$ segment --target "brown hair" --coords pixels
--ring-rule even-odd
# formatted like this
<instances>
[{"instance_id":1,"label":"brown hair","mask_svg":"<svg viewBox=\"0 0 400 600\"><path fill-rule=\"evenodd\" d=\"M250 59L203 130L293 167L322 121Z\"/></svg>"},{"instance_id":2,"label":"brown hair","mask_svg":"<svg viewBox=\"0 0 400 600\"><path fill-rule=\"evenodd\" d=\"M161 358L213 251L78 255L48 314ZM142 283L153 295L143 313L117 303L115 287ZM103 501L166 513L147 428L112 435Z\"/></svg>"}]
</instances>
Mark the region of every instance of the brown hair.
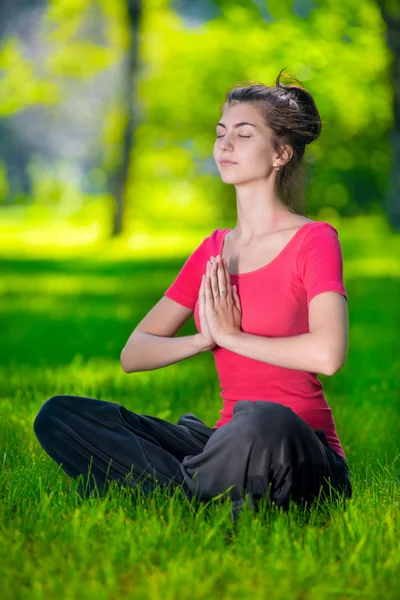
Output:
<instances>
[{"instance_id":1,"label":"brown hair","mask_svg":"<svg viewBox=\"0 0 400 600\"><path fill-rule=\"evenodd\" d=\"M227 92L224 103L220 108L221 112L230 105L239 102L250 103L260 108L265 121L272 131L272 142L275 150L279 152L283 144L289 144L293 149L293 155L289 161L281 166L277 174L277 183L280 196L288 208L301 215L305 210L304 187L306 180L302 159L305 151L305 146L319 137L322 127L321 119L315 103L311 95L296 78L288 77L301 85L286 85L280 82L281 74L285 69L281 69L274 86L267 86L261 83L245 86L239 84Z\"/></svg>"}]
</instances>

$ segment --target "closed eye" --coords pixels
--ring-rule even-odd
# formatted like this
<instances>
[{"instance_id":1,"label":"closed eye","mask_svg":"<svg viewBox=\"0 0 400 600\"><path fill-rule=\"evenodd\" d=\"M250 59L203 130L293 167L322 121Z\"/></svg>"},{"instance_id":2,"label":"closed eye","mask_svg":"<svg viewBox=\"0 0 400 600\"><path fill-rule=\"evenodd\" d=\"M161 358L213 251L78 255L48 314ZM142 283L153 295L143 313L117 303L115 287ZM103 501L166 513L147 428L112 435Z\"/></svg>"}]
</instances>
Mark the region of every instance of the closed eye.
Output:
<instances>
[{"instance_id":1,"label":"closed eye","mask_svg":"<svg viewBox=\"0 0 400 600\"><path fill-rule=\"evenodd\" d=\"M250 138L252 136L248 136L240 135L238 137L246 138ZM224 136L216 136L217 138L218 139Z\"/></svg>"}]
</instances>

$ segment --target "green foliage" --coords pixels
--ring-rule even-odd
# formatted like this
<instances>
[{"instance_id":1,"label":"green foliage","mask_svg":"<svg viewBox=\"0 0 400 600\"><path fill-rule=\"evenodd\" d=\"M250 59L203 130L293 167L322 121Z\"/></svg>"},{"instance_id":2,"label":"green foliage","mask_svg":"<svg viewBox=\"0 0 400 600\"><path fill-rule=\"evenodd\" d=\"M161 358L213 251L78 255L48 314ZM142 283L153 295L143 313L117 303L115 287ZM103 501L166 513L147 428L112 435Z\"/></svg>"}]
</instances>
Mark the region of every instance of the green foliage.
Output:
<instances>
[{"instance_id":1,"label":"green foliage","mask_svg":"<svg viewBox=\"0 0 400 600\"><path fill-rule=\"evenodd\" d=\"M3 72L3 76L0 82L0 117L2 117L16 113L28 106L37 104L52 105L56 103L60 100L59 89L52 81L47 81L38 76L32 63L29 59L23 56L18 40L14 39L8 39L0 51L0 73Z\"/></svg>"},{"instance_id":2,"label":"green foliage","mask_svg":"<svg viewBox=\"0 0 400 600\"><path fill-rule=\"evenodd\" d=\"M386 77L389 55L384 38L385 28L377 5L372 1L360 3L352 0L339 4L329 0L322 3L305 19L293 14L272 23L266 23L249 11L248 20L244 5L236 8L235 3L223 3L224 16L193 30L178 29L175 18L169 22L153 15L152 30L163 43L157 54L161 57L161 66L155 74L141 81L141 97L147 101L147 122L142 129L147 145L153 136L153 145L160 142L160 131L167 148L186 139L193 139L193 151L200 160L209 157L215 137L215 125L225 92L236 83L260 81L272 85L280 69L287 66L288 72L299 78L314 96L324 123L322 137L308 149L309 178L313 181L308 194L308 206L313 213L323 206L330 206L345 214L377 207L384 195L390 166L389 147L386 133L392 124L391 89ZM235 211L231 190L222 184L216 186L213 201L225 207L223 214L230 219ZM165 131L165 122L173 125ZM242 18L236 19L239 10ZM147 47L145 42L144 51L146 57Z\"/></svg>"},{"instance_id":3,"label":"green foliage","mask_svg":"<svg viewBox=\"0 0 400 600\"><path fill-rule=\"evenodd\" d=\"M294 0L267 0L266 5L267 3L268 10L273 19L287 19L291 17L292 12L293 8Z\"/></svg>"},{"instance_id":4,"label":"green foliage","mask_svg":"<svg viewBox=\"0 0 400 600\"><path fill-rule=\"evenodd\" d=\"M167 216L183 223L191 221L195 210L213 217L232 219L236 212L233 187L221 183L216 167L210 168L218 111L228 89L238 83L261 82L272 85L282 67L299 79L314 96L323 121L322 137L306 150L307 173L310 183L306 196L310 214L316 214L324 206L345 215L380 211L386 192L390 166L388 132L393 123L392 90L388 75L390 56L385 40L386 28L376 0L322 1L315 3L305 18L294 12L294 1L266 1L264 13L259 2L219 2L222 15L195 27L187 27L182 17L173 10L167 0L150 0L144 3L140 39L140 63L137 75L137 104L134 108L137 128L133 140L131 174L127 192L127 226L133 218L158 221ZM124 68L129 40L126 0L51 0L41 26L44 51L42 63L27 57L19 41L5 38L0 54L0 116L9 116L38 104L49 109L58 104L78 85L82 91L106 73L119 73L112 100L105 105L98 131L96 166L106 174L114 170L120 161L122 140L126 122ZM171 195L173 200L167 204L168 210L160 208L159 197ZM181 190L190 189L191 201L180 199Z\"/></svg>"},{"instance_id":5,"label":"green foliage","mask_svg":"<svg viewBox=\"0 0 400 600\"><path fill-rule=\"evenodd\" d=\"M39 157L35 156L31 160L28 167L32 184L32 196L35 203L49 205L56 204L61 211L63 210L67 213L76 211L80 208L83 197L83 193L79 186L79 181L74 173L73 165L61 161L53 163L51 169L48 163Z\"/></svg>"}]
</instances>

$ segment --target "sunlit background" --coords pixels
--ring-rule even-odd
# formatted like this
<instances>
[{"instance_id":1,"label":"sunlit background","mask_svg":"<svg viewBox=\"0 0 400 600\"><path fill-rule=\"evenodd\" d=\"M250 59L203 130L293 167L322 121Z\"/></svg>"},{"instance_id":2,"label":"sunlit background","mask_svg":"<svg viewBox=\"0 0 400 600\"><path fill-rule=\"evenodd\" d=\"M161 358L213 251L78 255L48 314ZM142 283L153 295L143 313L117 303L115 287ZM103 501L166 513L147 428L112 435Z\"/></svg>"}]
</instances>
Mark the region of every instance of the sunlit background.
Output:
<instances>
[{"instance_id":1,"label":"sunlit background","mask_svg":"<svg viewBox=\"0 0 400 600\"><path fill-rule=\"evenodd\" d=\"M285 67L313 94L323 120L323 135L306 150L308 185L306 197L309 217L334 223L356 216L378 215L400 229L399 195L391 188L395 139L394 106L395 71L390 35L383 10L386 4L396 15L396 2L313 0L278 1L144 0L17 0L0 4L0 250L2 254L76 254L96 248L97 256L137 256L150 253L185 252L217 226L230 226L236 219L235 187L222 184L212 154L218 111L227 90L236 83L255 81L273 85L280 70Z\"/></svg>"},{"instance_id":2,"label":"sunlit background","mask_svg":"<svg viewBox=\"0 0 400 600\"><path fill-rule=\"evenodd\" d=\"M399 462L400 418L400 3L395 0L0 0L0 527L0 573L2 598L42 600L140 598L275 598L393 598L398 598ZM212 353L207 351L158 370L124 373L119 356L131 332L171 285L190 253L217 228L236 227L235 187L222 183L212 154L220 108L229 89L239 83L273 84L283 68L311 91L323 120L322 136L306 148L306 216L336 226L342 248L349 315L349 351L345 366L332 377L319 375L347 458L354 496L343 517L338 513L327 527L294 528L295 522L249 523L238 546L226 543L224 515L194 523L188 510L180 520L171 504L131 517L137 506L118 497L109 513L105 503L78 505L70 477L42 450L32 428L35 417L45 400L57 394L80 395L118 403L132 411L176 422L183 413L191 412L212 427L220 417L222 401ZM197 332L192 318L180 330L178 336Z\"/></svg>"},{"instance_id":3,"label":"sunlit background","mask_svg":"<svg viewBox=\"0 0 400 600\"><path fill-rule=\"evenodd\" d=\"M239 82L261 82L272 86L283 67L313 94L323 122L322 136L306 149L306 213L311 219L328 221L338 229L344 260L344 275L350 318L350 347L345 369L325 382L326 395L335 409L340 433L368 438L376 423L374 394L388 394L394 403L400 370L398 349L400 272L400 80L400 6L391 0L318 0L239 0L146 0L17 0L0 3L0 295L3 341L0 347L4 402L13 404L16 391L11 366L19 378L22 366L29 375L18 391L34 413L47 393L89 393L119 400L123 394L116 379L133 391L139 385L162 385L171 375L170 394L178 395L177 376L203 368L213 401L205 403L203 417L214 423L220 407L219 388L210 353L161 370L126 377L119 363L120 352L133 329L170 286L189 254L216 228L236 226L235 188L222 182L212 154L221 107L227 90ZM347 394L371 412L361 434L352 423L354 406L338 400L337 393ZM190 402L182 397L182 403L156 401L147 411L174 418L179 409L189 410ZM385 407L387 417L397 418L398 402ZM183 327L180 334L195 333L192 320ZM66 374L72 364L77 366L75 379ZM32 381L49 382L46 391ZM48 381L43 375L47 367L51 368Z\"/></svg>"}]
</instances>

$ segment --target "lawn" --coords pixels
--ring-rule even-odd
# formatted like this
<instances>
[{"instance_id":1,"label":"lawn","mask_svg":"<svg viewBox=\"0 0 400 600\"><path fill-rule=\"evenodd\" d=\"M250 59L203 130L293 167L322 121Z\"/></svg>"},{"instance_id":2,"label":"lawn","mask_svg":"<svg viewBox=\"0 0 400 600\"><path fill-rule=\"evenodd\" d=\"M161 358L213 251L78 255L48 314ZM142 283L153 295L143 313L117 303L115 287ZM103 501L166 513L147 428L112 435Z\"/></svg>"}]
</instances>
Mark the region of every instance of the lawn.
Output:
<instances>
[{"instance_id":1,"label":"lawn","mask_svg":"<svg viewBox=\"0 0 400 600\"><path fill-rule=\"evenodd\" d=\"M338 228L344 256L344 276L349 301L350 338L349 354L344 368L332 377L320 376L347 457L354 497L343 506L328 507L329 511L312 511L307 519L293 504L288 513L268 509L256 515L245 509L236 524L231 523L229 503L211 503L196 511L177 489L172 498L158 492L144 499L113 486L105 498L80 498L75 491L77 483L66 475L41 448L33 432L33 421L44 400L56 394L83 395L122 404L134 412L157 416L176 423L182 413L191 411L212 427L218 419L222 402L212 354L208 352L159 370L130 374L123 373L119 360L121 350L135 325L162 296L190 252L210 231L188 237L181 255L163 256L130 251L108 254L107 247L73 256L58 256L52 249L37 254L26 245L7 253L7 243L0 244L1 343L0 348L0 495L0 571L2 599L96 600L125 598L152 599L235 599L321 600L327 598L399 598L400 545L400 301L400 234L393 235L382 217L360 217L331 223ZM177 335L194 334L195 326L192 318Z\"/></svg>"}]
</instances>

